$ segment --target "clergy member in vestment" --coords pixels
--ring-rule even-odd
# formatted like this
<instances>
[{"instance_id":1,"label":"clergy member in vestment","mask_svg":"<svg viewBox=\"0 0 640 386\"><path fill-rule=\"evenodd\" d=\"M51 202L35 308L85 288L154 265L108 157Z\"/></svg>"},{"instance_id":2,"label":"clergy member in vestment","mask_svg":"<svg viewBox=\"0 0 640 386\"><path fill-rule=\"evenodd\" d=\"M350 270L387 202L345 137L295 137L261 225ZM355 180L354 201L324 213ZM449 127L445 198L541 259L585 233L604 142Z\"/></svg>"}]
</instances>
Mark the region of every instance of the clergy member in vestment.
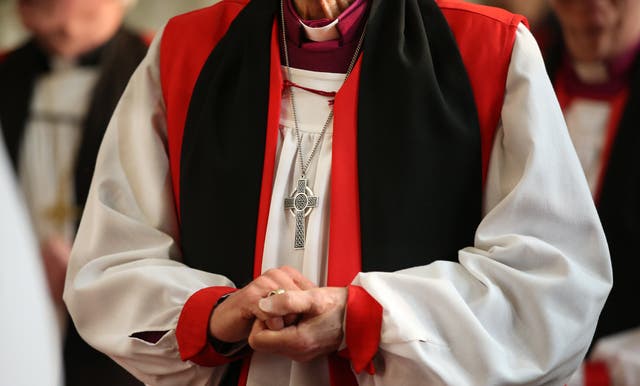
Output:
<instances>
[{"instance_id":1,"label":"clergy member in vestment","mask_svg":"<svg viewBox=\"0 0 640 386\"><path fill-rule=\"evenodd\" d=\"M608 363L611 385L640 385L640 341L637 330L640 326L640 309L630 305L640 288L636 275L639 269L636 248L640 227L640 172L637 157L640 140L640 34L640 1L555 0L551 3L560 23L562 32L556 41L542 41L550 75L566 119L570 135L584 170L602 222L610 249L615 284L605 305L596 330L591 359ZM587 376L593 378L603 366L596 364L587 366ZM625 331L626 340L619 337L606 338ZM548 38L554 35L547 33Z\"/></svg>"},{"instance_id":2,"label":"clergy member in vestment","mask_svg":"<svg viewBox=\"0 0 640 386\"><path fill-rule=\"evenodd\" d=\"M37 251L35 240L32 233L23 201L1 137L0 138L0 188L2 195L0 202L0 241L3 246L3 252L0 256L3 268L0 272L0 306L3 312L0 322L0 359L3 363L0 367L0 384L22 386L32 385L51 386L62 386L62 366L59 331L55 325L56 316L53 303L47 294L48 290L42 262ZM37 363L37 371L33 370Z\"/></svg>"},{"instance_id":3,"label":"clergy member in vestment","mask_svg":"<svg viewBox=\"0 0 640 386\"><path fill-rule=\"evenodd\" d=\"M98 149L111 115L131 75L146 53L147 46L138 35L121 27L127 0L20 0L17 5L24 24L34 35L25 44L8 53L0 63L0 119L6 144L24 194L46 269L51 295L58 305L61 328L65 331L65 369L67 385L123 385L139 383L107 357L92 349L80 338L70 322L62 301L62 292L71 246L88 191Z\"/></svg>"},{"instance_id":4,"label":"clergy member in vestment","mask_svg":"<svg viewBox=\"0 0 640 386\"><path fill-rule=\"evenodd\" d=\"M562 385L583 360L611 284L610 264L604 235L538 49L522 18L501 10L455 1L411 0L222 0L213 6L172 19L159 34L127 88L107 130L68 271L64 298L82 336L149 385L531 385Z\"/></svg>"}]
</instances>

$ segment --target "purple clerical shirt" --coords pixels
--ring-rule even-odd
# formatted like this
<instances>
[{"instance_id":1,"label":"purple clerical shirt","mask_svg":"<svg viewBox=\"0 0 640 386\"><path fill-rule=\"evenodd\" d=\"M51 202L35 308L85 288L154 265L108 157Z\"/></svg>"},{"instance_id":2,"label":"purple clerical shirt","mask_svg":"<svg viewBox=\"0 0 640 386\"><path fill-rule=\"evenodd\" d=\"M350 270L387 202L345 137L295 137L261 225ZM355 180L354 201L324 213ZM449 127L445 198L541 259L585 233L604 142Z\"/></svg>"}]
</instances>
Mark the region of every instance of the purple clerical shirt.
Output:
<instances>
[{"instance_id":1,"label":"purple clerical shirt","mask_svg":"<svg viewBox=\"0 0 640 386\"><path fill-rule=\"evenodd\" d=\"M313 71L336 73L345 73L353 56L364 27L369 6L369 0L356 0L339 15L337 26L338 38L325 41L311 41L307 36L304 28L301 23L305 23L307 26L316 28L325 26L331 23L331 19L307 20L302 20L295 9L292 0L284 0L284 13L286 29L287 45L291 67ZM283 55L281 63L285 63Z\"/></svg>"},{"instance_id":2,"label":"purple clerical shirt","mask_svg":"<svg viewBox=\"0 0 640 386\"><path fill-rule=\"evenodd\" d=\"M636 60L640 57L640 41L638 43L606 63L608 78L606 81L595 83L589 83L582 81L574 69L571 59L566 55L558 76L563 77L567 90L571 95L584 97L594 99L610 99L629 86L630 73Z\"/></svg>"}]
</instances>

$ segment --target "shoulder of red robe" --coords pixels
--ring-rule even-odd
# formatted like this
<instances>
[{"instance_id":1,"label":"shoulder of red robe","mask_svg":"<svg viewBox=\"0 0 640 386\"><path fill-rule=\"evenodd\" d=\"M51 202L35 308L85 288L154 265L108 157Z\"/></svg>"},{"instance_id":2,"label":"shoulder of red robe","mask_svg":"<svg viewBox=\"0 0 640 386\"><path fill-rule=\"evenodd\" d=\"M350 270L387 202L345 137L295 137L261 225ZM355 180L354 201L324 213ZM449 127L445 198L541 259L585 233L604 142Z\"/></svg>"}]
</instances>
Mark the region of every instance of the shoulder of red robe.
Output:
<instances>
[{"instance_id":1,"label":"shoulder of red robe","mask_svg":"<svg viewBox=\"0 0 640 386\"><path fill-rule=\"evenodd\" d=\"M458 0L435 0L448 19L451 13L464 13L468 17L475 18L479 20L484 18L484 22L503 24L509 26L516 26L520 23L522 23L529 28L528 22L524 16L512 13L504 9L500 8L481 5Z\"/></svg>"},{"instance_id":2,"label":"shoulder of red robe","mask_svg":"<svg viewBox=\"0 0 640 386\"><path fill-rule=\"evenodd\" d=\"M4 62L4 61L9 54L11 52L4 51L0 51L0 63Z\"/></svg>"},{"instance_id":3,"label":"shoulder of red robe","mask_svg":"<svg viewBox=\"0 0 640 386\"><path fill-rule=\"evenodd\" d=\"M443 0L437 2L451 29L458 45L473 91L476 104L481 132L483 182L486 178L496 128L499 124L506 87L506 83L517 27L521 23L528 27L528 23L523 16L514 14L502 9L453 0Z\"/></svg>"},{"instance_id":4,"label":"shoulder of red robe","mask_svg":"<svg viewBox=\"0 0 640 386\"><path fill-rule=\"evenodd\" d=\"M168 133L168 143L172 180L175 202L179 203L179 164L183 134L183 129L186 119L192 93L201 70L209 55L218 42L224 35L233 20L249 1L245 0L222 0L211 6L174 17L166 24L160 45L160 72L163 96L165 102Z\"/></svg>"}]
</instances>

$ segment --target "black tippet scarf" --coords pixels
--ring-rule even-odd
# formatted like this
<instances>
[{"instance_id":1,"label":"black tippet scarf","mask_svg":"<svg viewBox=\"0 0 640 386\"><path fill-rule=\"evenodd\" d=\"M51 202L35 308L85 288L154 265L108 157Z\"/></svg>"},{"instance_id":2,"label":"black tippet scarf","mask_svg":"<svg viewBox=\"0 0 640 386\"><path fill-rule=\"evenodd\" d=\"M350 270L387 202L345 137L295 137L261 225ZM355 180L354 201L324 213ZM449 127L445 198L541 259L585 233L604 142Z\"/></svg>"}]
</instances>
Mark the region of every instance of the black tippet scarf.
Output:
<instances>
[{"instance_id":1,"label":"black tippet scarf","mask_svg":"<svg viewBox=\"0 0 640 386\"><path fill-rule=\"evenodd\" d=\"M621 118L608 162L597 207L609 246L613 271L614 285L602 311L593 341L594 344L599 338L640 326L640 309L630 304L631 296L637 292L638 281L637 274L640 269L640 260L638 260L637 243L640 238L640 162L638 150L640 146L640 57L637 57L630 73L629 96ZM551 47L545 57L550 78L554 80L565 53L562 36L558 28L557 33L558 39L556 45Z\"/></svg>"},{"instance_id":2,"label":"black tippet scarf","mask_svg":"<svg viewBox=\"0 0 640 386\"><path fill-rule=\"evenodd\" d=\"M473 243L474 232L481 218L481 164L480 131L472 91L458 48L445 18L434 0L373 0L363 49L358 110L358 143L363 269L390 271L427 264L437 260L457 260L457 250ZM225 275L241 286L251 281L268 112L270 54L272 25L279 11L279 0L253 0L243 9L210 55L197 81L186 120L181 158L180 205L184 259L192 267Z\"/></svg>"}]
</instances>

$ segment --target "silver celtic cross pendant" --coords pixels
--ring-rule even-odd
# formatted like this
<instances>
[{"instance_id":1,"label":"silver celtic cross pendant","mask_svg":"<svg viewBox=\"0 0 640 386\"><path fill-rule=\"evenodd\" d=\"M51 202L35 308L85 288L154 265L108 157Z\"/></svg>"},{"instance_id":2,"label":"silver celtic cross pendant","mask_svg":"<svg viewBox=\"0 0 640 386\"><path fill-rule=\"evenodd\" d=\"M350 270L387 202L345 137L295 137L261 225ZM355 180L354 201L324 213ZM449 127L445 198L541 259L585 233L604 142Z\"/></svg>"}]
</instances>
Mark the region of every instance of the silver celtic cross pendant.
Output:
<instances>
[{"instance_id":1,"label":"silver celtic cross pendant","mask_svg":"<svg viewBox=\"0 0 640 386\"><path fill-rule=\"evenodd\" d=\"M295 217L296 223L295 228L294 249L305 249L306 230L305 217L309 215L312 209L318 206L318 197L313 195L313 193L308 185L308 181L304 176L297 180L297 187L290 197L284 199L284 203L285 209L290 210Z\"/></svg>"}]
</instances>

